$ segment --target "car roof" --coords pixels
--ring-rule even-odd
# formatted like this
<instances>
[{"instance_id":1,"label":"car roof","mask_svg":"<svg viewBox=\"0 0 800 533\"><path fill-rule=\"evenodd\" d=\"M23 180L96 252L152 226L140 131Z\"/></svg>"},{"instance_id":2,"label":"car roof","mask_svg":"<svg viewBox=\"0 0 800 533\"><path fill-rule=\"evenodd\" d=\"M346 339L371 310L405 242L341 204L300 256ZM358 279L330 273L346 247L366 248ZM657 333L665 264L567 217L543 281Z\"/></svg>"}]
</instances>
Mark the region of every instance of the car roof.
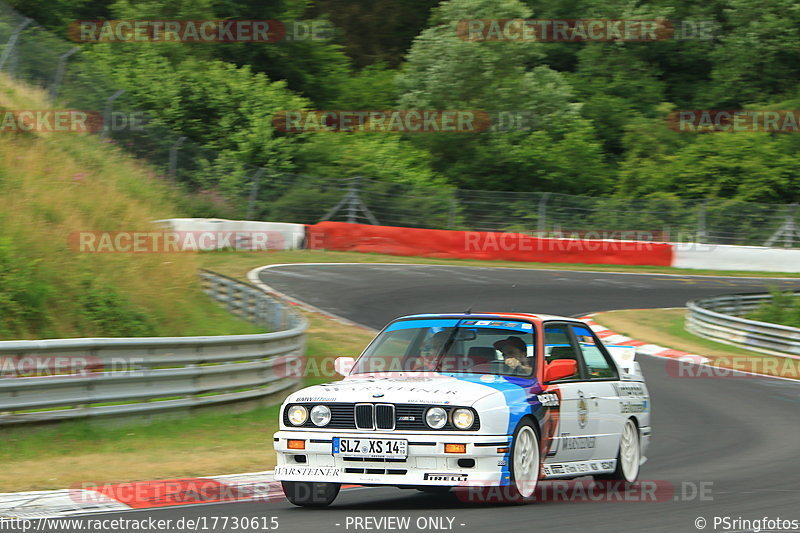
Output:
<instances>
[{"instance_id":1,"label":"car roof","mask_svg":"<svg viewBox=\"0 0 800 533\"><path fill-rule=\"evenodd\" d=\"M397 319L428 318L463 318L472 319L470 318L483 319L497 318L506 319L519 319L526 320L537 323L553 320L577 322L583 322L577 318L546 314L521 313L509 312L494 312L490 313L484 312L475 312L463 313L445 313L417 314L400 317Z\"/></svg>"}]
</instances>

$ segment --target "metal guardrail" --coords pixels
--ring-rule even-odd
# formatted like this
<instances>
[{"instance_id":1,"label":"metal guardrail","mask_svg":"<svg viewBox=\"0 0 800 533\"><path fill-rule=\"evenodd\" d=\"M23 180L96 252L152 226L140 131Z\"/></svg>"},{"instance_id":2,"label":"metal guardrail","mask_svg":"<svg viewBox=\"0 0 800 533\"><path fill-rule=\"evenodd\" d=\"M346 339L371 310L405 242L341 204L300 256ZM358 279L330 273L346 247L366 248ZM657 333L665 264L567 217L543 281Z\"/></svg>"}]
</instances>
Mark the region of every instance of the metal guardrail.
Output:
<instances>
[{"instance_id":1,"label":"metal guardrail","mask_svg":"<svg viewBox=\"0 0 800 533\"><path fill-rule=\"evenodd\" d=\"M691 301L686 304L689 310L686 321L686 329L694 334L720 342L764 353L786 357L800 358L800 328L786 326L747 319L740 317L758 308L762 303L772 300L771 294L745 294L711 297Z\"/></svg>"},{"instance_id":2,"label":"metal guardrail","mask_svg":"<svg viewBox=\"0 0 800 533\"><path fill-rule=\"evenodd\" d=\"M261 290L254 286L223 275L206 270L202 270L200 274L203 290L211 297L224 305L228 311L250 322L263 327L271 331L278 331L292 328L304 320L301 316L290 310L281 302L267 295Z\"/></svg>"},{"instance_id":3,"label":"metal guardrail","mask_svg":"<svg viewBox=\"0 0 800 533\"><path fill-rule=\"evenodd\" d=\"M238 315L273 331L262 334L197 337L63 339L0 342L0 425L104 416L144 415L240 401L261 399L296 387L301 380L291 370L300 364L304 354L307 323L303 317L251 285L204 270L201 275L205 291ZM40 374L30 377L21 377L22 373Z\"/></svg>"}]
</instances>

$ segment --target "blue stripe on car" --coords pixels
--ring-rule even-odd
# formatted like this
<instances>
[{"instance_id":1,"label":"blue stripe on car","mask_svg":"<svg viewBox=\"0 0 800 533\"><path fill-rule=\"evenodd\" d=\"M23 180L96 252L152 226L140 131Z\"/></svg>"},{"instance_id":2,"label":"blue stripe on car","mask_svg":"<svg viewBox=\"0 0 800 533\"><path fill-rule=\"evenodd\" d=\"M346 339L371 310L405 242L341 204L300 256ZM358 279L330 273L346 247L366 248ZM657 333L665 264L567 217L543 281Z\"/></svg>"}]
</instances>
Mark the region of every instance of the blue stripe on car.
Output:
<instances>
[{"instance_id":1,"label":"blue stripe on car","mask_svg":"<svg viewBox=\"0 0 800 533\"><path fill-rule=\"evenodd\" d=\"M538 380L526 378L494 375L492 381L486 381L476 374L468 375L453 373L444 374L460 380L486 386L503 394L509 415L506 434L513 435L516 428L524 416L531 414L538 418L542 415L541 404L536 398L535 394L541 390ZM505 464L501 469L500 485L510 485L510 453L506 453L503 457Z\"/></svg>"}]
</instances>

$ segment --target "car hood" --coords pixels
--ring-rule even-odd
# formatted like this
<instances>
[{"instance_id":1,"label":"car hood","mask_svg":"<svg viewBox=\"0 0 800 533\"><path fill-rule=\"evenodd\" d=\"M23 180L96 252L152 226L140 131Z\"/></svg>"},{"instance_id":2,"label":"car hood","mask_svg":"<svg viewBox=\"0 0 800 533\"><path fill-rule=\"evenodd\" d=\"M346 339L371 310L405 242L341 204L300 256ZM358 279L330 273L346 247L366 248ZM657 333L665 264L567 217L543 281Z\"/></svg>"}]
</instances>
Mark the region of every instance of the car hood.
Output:
<instances>
[{"instance_id":1,"label":"car hood","mask_svg":"<svg viewBox=\"0 0 800 533\"><path fill-rule=\"evenodd\" d=\"M533 379L488 375L466 374L452 375L439 374L429 377L348 377L341 381L309 387L291 394L285 402L370 402L440 404L448 404L470 406L482 398L494 394L520 393L523 389L532 390L539 384Z\"/></svg>"}]
</instances>

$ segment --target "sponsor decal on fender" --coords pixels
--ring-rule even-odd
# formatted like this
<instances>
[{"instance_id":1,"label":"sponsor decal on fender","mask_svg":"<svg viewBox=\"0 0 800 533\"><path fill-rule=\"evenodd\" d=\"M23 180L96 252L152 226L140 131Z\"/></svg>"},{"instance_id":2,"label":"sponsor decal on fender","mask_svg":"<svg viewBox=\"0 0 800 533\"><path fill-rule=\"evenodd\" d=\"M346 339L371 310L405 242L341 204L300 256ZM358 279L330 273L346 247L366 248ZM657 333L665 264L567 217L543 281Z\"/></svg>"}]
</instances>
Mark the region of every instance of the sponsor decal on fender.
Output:
<instances>
[{"instance_id":1,"label":"sponsor decal on fender","mask_svg":"<svg viewBox=\"0 0 800 533\"><path fill-rule=\"evenodd\" d=\"M620 402L620 412L624 414L636 413L640 413L648 411L648 400L642 400L640 401L624 401Z\"/></svg>"},{"instance_id":2,"label":"sponsor decal on fender","mask_svg":"<svg viewBox=\"0 0 800 533\"><path fill-rule=\"evenodd\" d=\"M562 433L561 438L563 449L591 449L595 448L595 443L596 437L592 436L580 436L570 437L569 434Z\"/></svg>"},{"instance_id":3,"label":"sponsor decal on fender","mask_svg":"<svg viewBox=\"0 0 800 533\"><path fill-rule=\"evenodd\" d=\"M559 398L557 394L553 393L544 393L537 395L538 400L543 406L548 407L556 407L560 405Z\"/></svg>"},{"instance_id":4,"label":"sponsor decal on fender","mask_svg":"<svg viewBox=\"0 0 800 533\"><path fill-rule=\"evenodd\" d=\"M606 461L594 460L592 461L583 461L564 463L554 463L542 465L542 471L547 476L551 476L586 473L604 471L611 471L615 469L616 465L616 460Z\"/></svg>"},{"instance_id":5,"label":"sponsor decal on fender","mask_svg":"<svg viewBox=\"0 0 800 533\"><path fill-rule=\"evenodd\" d=\"M638 383L634 383L630 384L626 383L614 383L613 386L616 392L618 397L640 397L644 396L644 389L642 384Z\"/></svg>"}]
</instances>

